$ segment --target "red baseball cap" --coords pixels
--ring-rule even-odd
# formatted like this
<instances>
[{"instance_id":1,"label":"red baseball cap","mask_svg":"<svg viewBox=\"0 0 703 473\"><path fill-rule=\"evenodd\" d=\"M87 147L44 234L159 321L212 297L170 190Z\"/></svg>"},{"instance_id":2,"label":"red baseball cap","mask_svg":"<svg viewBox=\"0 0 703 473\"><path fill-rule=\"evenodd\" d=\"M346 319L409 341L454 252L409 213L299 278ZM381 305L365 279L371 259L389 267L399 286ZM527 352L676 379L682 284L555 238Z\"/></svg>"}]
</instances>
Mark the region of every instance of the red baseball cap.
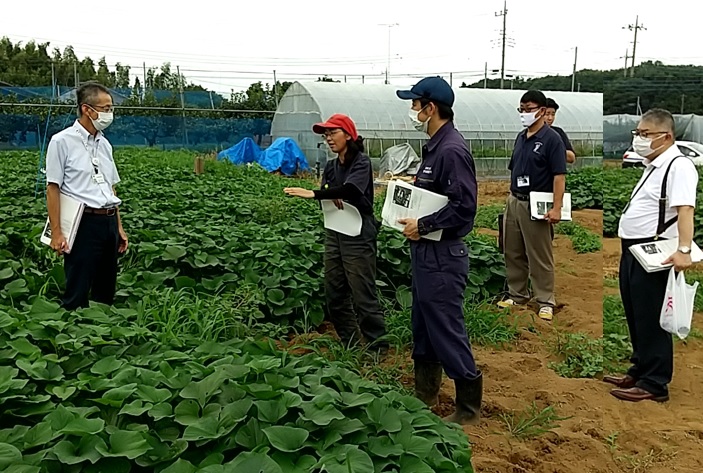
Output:
<instances>
[{"instance_id":1,"label":"red baseball cap","mask_svg":"<svg viewBox=\"0 0 703 473\"><path fill-rule=\"evenodd\" d=\"M313 131L317 134L324 134L325 130L330 129L341 129L351 136L353 140L357 140L358 136L355 124L350 117L342 114L333 114L326 122L313 125Z\"/></svg>"}]
</instances>

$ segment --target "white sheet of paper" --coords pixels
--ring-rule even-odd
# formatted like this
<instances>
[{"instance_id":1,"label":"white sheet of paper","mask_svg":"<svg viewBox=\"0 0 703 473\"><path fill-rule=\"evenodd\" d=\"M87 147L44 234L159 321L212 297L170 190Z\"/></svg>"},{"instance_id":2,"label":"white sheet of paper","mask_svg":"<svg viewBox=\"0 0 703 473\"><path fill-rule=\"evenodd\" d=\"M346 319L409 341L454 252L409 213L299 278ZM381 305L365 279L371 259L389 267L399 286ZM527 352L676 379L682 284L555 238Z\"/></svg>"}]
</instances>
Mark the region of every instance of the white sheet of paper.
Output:
<instances>
[{"instance_id":1,"label":"white sheet of paper","mask_svg":"<svg viewBox=\"0 0 703 473\"><path fill-rule=\"evenodd\" d=\"M63 234L67 241L69 252L73 248L73 244L75 240L82 216L85 205L62 193L60 195L60 226ZM40 241L49 246L51 242L51 230L48 217L44 229L40 237Z\"/></svg>"},{"instance_id":2,"label":"white sheet of paper","mask_svg":"<svg viewBox=\"0 0 703 473\"><path fill-rule=\"evenodd\" d=\"M341 210L337 208L332 200L321 200L324 219L324 224L325 228L341 233L345 235L354 237L360 235L362 226L362 218L357 208L345 202Z\"/></svg>"},{"instance_id":3,"label":"white sheet of paper","mask_svg":"<svg viewBox=\"0 0 703 473\"><path fill-rule=\"evenodd\" d=\"M402 231L405 225L398 223L398 219L407 218L418 219L434 213L447 205L448 201L446 197L398 180L394 180L389 182L385 200L382 212L382 223L386 226ZM440 241L442 234L442 230L437 230L421 237L423 238L435 241Z\"/></svg>"},{"instance_id":4,"label":"white sheet of paper","mask_svg":"<svg viewBox=\"0 0 703 473\"><path fill-rule=\"evenodd\" d=\"M629 250L647 272L655 272L665 270L670 268L674 265L671 263L664 265L662 263L678 250L678 238L672 239L658 240L654 242L635 245L629 247ZM696 243L692 241L691 250L691 259L694 264L703 261L703 253Z\"/></svg>"},{"instance_id":5,"label":"white sheet of paper","mask_svg":"<svg viewBox=\"0 0 703 473\"><path fill-rule=\"evenodd\" d=\"M529 193L530 201L531 220L544 220L544 216L553 206L553 193L541 192L536 192L534 191ZM571 194L566 191L563 196L561 221L571 221L572 217Z\"/></svg>"}]
</instances>

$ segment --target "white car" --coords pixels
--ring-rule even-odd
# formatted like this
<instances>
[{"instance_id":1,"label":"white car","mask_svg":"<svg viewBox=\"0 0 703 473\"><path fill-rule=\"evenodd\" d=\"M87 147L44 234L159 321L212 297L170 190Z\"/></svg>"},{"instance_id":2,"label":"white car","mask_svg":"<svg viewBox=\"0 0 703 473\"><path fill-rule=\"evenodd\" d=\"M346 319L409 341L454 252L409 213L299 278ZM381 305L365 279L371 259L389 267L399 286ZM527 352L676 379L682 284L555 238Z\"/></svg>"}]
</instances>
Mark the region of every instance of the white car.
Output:
<instances>
[{"instance_id":1,"label":"white car","mask_svg":"<svg viewBox=\"0 0 703 473\"><path fill-rule=\"evenodd\" d=\"M697 166L703 166L703 144L687 141L676 141L675 143L682 154L692 160L693 163ZM633 151L633 147L631 145L623 155L622 168L638 166L642 167L644 166L643 162L644 158Z\"/></svg>"}]
</instances>

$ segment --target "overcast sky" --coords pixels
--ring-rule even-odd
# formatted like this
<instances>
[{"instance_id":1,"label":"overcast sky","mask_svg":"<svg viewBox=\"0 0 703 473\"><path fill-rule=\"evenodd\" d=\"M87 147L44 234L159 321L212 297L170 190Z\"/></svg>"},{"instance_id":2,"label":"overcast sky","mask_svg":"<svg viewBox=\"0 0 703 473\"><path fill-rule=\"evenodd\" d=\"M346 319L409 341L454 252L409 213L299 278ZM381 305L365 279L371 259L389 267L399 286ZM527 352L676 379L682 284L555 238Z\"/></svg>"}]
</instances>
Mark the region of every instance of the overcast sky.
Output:
<instances>
[{"instance_id":1,"label":"overcast sky","mask_svg":"<svg viewBox=\"0 0 703 473\"><path fill-rule=\"evenodd\" d=\"M105 55L109 65L119 62L130 65L140 75L143 61L149 68L170 60L190 80L221 93L243 89L256 80L272 82L274 68L279 80L315 80L318 75L347 75L347 81L354 82L383 83L388 53L388 27L379 24L399 23L391 29L391 84L410 85L423 75L439 74L448 78L452 71L454 85L482 79L486 61L490 72L500 68L502 18L495 14L503 9L503 0L465 1L358 0L345 2L324 2L305 0L230 1L199 0L179 9L175 1L133 1L57 4L56 0L3 1L0 32L15 41L50 41L55 48L72 44L80 58L89 55L96 60ZM668 64L703 64L698 20L703 12L703 4L689 0L670 0L645 6L647 2L630 0L565 1L561 0L508 0L507 32L513 46L506 49L506 73L529 77L551 74L570 75L574 60L574 47L578 46L577 68L613 69L623 67L626 48L632 49L633 32L621 28L635 23L636 15L647 29L638 32L637 60L658 59Z\"/></svg>"}]
</instances>

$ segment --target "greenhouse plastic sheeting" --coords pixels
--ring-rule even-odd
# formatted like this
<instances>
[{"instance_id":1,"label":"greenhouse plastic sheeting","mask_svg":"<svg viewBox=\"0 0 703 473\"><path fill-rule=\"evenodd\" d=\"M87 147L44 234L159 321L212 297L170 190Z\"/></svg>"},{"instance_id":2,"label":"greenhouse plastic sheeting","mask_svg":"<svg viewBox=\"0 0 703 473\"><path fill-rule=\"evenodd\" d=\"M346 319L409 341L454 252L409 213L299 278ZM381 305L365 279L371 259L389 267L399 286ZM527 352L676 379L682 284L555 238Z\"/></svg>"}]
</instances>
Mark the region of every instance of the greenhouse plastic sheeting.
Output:
<instances>
[{"instance_id":1,"label":"greenhouse plastic sheeting","mask_svg":"<svg viewBox=\"0 0 703 473\"><path fill-rule=\"evenodd\" d=\"M245 138L235 145L218 153L217 158L219 160L225 159L235 164L243 164L255 162L259 162L262 152L261 148L250 138Z\"/></svg>"},{"instance_id":2,"label":"greenhouse plastic sheeting","mask_svg":"<svg viewBox=\"0 0 703 473\"><path fill-rule=\"evenodd\" d=\"M306 157L300 148L292 138L279 138L270 145L262 154L258 163L265 169L270 172L280 171L286 175L292 175L299 171L310 170Z\"/></svg>"},{"instance_id":3,"label":"greenhouse plastic sheeting","mask_svg":"<svg viewBox=\"0 0 703 473\"><path fill-rule=\"evenodd\" d=\"M405 143L388 148L384 153L381 159L379 171L382 177L386 172L390 172L394 175L398 175L402 173L406 173L410 175L415 175L421 160L409 144Z\"/></svg>"}]
</instances>

